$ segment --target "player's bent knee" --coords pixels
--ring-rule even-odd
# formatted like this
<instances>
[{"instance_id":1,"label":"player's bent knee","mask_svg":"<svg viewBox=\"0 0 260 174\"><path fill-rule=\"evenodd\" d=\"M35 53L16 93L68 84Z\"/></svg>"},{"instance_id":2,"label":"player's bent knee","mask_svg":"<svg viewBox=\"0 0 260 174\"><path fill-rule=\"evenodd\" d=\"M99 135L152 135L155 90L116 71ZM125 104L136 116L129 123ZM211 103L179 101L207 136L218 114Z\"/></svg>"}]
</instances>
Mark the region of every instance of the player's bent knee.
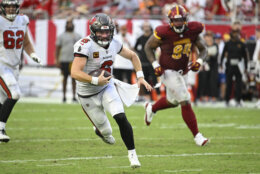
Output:
<instances>
[{"instance_id":1,"label":"player's bent knee","mask_svg":"<svg viewBox=\"0 0 260 174\"><path fill-rule=\"evenodd\" d=\"M10 99L17 100L19 100L20 96L20 93L16 91L14 91L13 90L12 95Z\"/></svg>"},{"instance_id":2,"label":"player's bent knee","mask_svg":"<svg viewBox=\"0 0 260 174\"><path fill-rule=\"evenodd\" d=\"M102 135L106 137L107 136L113 135L112 134L112 128L110 127L106 127L106 128L99 130Z\"/></svg>"},{"instance_id":3,"label":"player's bent knee","mask_svg":"<svg viewBox=\"0 0 260 174\"><path fill-rule=\"evenodd\" d=\"M179 103L177 100L173 99L171 100L167 99L168 104L172 105L172 107L176 107L180 104Z\"/></svg>"},{"instance_id":4,"label":"player's bent knee","mask_svg":"<svg viewBox=\"0 0 260 174\"><path fill-rule=\"evenodd\" d=\"M186 106L184 105L190 104L190 101L186 100L188 101L184 101L180 102L181 107L182 106Z\"/></svg>"}]
</instances>

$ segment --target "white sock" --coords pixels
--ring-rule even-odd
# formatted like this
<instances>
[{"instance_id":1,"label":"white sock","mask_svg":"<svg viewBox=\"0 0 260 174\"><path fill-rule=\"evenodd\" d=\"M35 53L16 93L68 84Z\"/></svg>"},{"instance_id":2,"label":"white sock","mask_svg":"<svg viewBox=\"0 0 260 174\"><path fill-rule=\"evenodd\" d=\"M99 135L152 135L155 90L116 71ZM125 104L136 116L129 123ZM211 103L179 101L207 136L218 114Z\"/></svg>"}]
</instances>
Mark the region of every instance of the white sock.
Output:
<instances>
[{"instance_id":1,"label":"white sock","mask_svg":"<svg viewBox=\"0 0 260 174\"><path fill-rule=\"evenodd\" d=\"M136 154L136 150L134 149L130 150L128 150L128 154Z\"/></svg>"},{"instance_id":2,"label":"white sock","mask_svg":"<svg viewBox=\"0 0 260 174\"><path fill-rule=\"evenodd\" d=\"M0 130L4 130L3 129L5 130L5 127L6 123L2 122L0 122Z\"/></svg>"}]
</instances>

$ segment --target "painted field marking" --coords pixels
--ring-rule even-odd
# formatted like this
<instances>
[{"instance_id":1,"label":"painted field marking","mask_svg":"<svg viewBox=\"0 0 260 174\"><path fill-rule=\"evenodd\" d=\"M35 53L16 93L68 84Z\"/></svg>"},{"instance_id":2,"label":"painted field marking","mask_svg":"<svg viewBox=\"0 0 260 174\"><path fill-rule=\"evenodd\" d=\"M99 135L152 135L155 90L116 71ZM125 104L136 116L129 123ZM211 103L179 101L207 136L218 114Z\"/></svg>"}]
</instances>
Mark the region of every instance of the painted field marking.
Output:
<instances>
[{"instance_id":1,"label":"painted field marking","mask_svg":"<svg viewBox=\"0 0 260 174\"><path fill-rule=\"evenodd\" d=\"M109 168L129 168L131 166L112 166L110 167L106 167Z\"/></svg>"},{"instance_id":2,"label":"painted field marking","mask_svg":"<svg viewBox=\"0 0 260 174\"><path fill-rule=\"evenodd\" d=\"M0 163L20 163L35 162L45 162L60 161L68 161L83 160L91 160L106 159L110 159L113 157L111 156L103 156L99 157L72 157L68 158L52 159L43 159L35 160L37 159L23 160L4 160L0 161Z\"/></svg>"},{"instance_id":3,"label":"painted field marking","mask_svg":"<svg viewBox=\"0 0 260 174\"><path fill-rule=\"evenodd\" d=\"M77 142L92 141L98 141L101 139L99 138L86 138L68 139L55 139L48 138L44 139L19 139L11 140L11 143L15 143L32 142L75 142L73 141ZM210 137L211 140L216 139L228 140L230 139L234 140L235 139L260 139L260 136L250 136L244 137L240 136L236 137L232 137L226 136L228 137ZM137 140L148 140L146 141L160 140L164 139L165 140L183 140L188 138L134 138Z\"/></svg>"},{"instance_id":4,"label":"painted field marking","mask_svg":"<svg viewBox=\"0 0 260 174\"><path fill-rule=\"evenodd\" d=\"M37 165L35 166L42 167L49 167L62 166L75 165L75 163L69 163L65 164L51 164L41 165Z\"/></svg>"},{"instance_id":5,"label":"painted field marking","mask_svg":"<svg viewBox=\"0 0 260 174\"><path fill-rule=\"evenodd\" d=\"M61 130L59 129L68 130L89 130L89 129L93 130L92 126L84 126L82 127L71 127L67 128L61 127L63 128L55 127L27 127L29 128L21 127L8 127L7 130L29 130L27 131L42 130L46 131L55 130ZM260 125L238 125L234 123L218 124L214 123L212 124L208 124L202 123L198 125L200 126L198 127L205 128L229 128L229 127L237 129L260 129ZM152 128L159 129L177 129L175 128L182 129L186 129L187 127L184 123L180 123L175 125L169 125L155 126ZM140 127L135 126L131 126L135 129L147 129L147 127L143 126L138 126ZM119 127L112 127L112 129L116 129Z\"/></svg>"},{"instance_id":6,"label":"painted field marking","mask_svg":"<svg viewBox=\"0 0 260 174\"><path fill-rule=\"evenodd\" d=\"M182 170L164 170L164 172L169 173L173 173L186 172L199 172L203 170L201 169L184 169Z\"/></svg>"},{"instance_id":7,"label":"painted field marking","mask_svg":"<svg viewBox=\"0 0 260 174\"><path fill-rule=\"evenodd\" d=\"M99 138L84 138L80 139L31 139L25 140L27 139L19 140L13 140L11 141L15 143L28 142L66 142L81 141L93 141L102 140Z\"/></svg>"},{"instance_id":8,"label":"painted field marking","mask_svg":"<svg viewBox=\"0 0 260 174\"><path fill-rule=\"evenodd\" d=\"M36 118L30 119L30 122L44 122L42 121L46 122L61 121L81 121L84 119L80 119L76 117L72 118L38 118L38 119ZM28 122L28 119L14 118L10 120L12 120L12 122Z\"/></svg>"},{"instance_id":9,"label":"painted field marking","mask_svg":"<svg viewBox=\"0 0 260 174\"><path fill-rule=\"evenodd\" d=\"M0 163L18 163L37 162L42 162L61 161L65 161L90 160L106 159L119 158L127 158L127 156L102 156L98 157L72 157L68 158L50 159L41 159L35 160L37 159L19 160L0 160ZM148 158L152 157L156 158L169 157L183 157L202 156L218 156L237 155L237 156L244 155L260 155L260 153L195 153L193 154L175 154L157 155L138 155L139 158Z\"/></svg>"},{"instance_id":10,"label":"painted field marking","mask_svg":"<svg viewBox=\"0 0 260 174\"><path fill-rule=\"evenodd\" d=\"M260 129L260 125L241 125L237 127L235 128L237 129Z\"/></svg>"}]
</instances>

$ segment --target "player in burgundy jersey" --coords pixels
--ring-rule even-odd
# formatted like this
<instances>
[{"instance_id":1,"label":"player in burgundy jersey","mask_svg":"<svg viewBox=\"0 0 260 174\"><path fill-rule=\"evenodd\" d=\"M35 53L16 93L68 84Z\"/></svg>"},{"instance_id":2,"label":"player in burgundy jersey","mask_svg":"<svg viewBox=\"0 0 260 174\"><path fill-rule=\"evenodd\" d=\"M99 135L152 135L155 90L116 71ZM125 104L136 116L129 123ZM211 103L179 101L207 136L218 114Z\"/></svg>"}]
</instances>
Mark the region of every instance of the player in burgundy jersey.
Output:
<instances>
[{"instance_id":1,"label":"player in burgundy jersey","mask_svg":"<svg viewBox=\"0 0 260 174\"><path fill-rule=\"evenodd\" d=\"M208 139L202 136L198 129L196 117L191 107L190 100L190 95L185 84L186 73L190 70L197 72L207 55L207 50L204 41L199 35L203 30L203 24L196 22L187 22L187 12L181 5L175 5L168 13L168 17L170 21L169 24L159 26L155 29L154 34L149 39L145 46L145 50L147 57L154 67L156 76L161 76L161 81L166 87L166 96L158 100L155 104L147 103L145 105L146 114L145 115L145 121L147 125L150 125L153 117L157 111L168 108L176 107L180 104L181 106L182 116L186 124L193 134L195 143L200 146L207 145ZM199 53L197 61L188 66L190 54L193 46L197 46ZM159 62L156 61L154 51L159 46L161 50L161 54L159 58Z\"/></svg>"}]
</instances>

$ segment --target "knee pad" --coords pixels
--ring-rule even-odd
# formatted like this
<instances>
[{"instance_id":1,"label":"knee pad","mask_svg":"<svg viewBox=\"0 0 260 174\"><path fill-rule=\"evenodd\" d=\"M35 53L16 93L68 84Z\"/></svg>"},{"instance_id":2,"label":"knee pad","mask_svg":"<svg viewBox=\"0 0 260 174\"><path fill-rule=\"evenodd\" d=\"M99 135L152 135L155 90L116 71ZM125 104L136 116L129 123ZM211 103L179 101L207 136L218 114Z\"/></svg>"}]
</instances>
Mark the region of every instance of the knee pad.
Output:
<instances>
[{"instance_id":1,"label":"knee pad","mask_svg":"<svg viewBox=\"0 0 260 174\"><path fill-rule=\"evenodd\" d=\"M19 100L20 96L20 92L18 91L12 91L11 94L12 94L12 98L11 99L15 100Z\"/></svg>"},{"instance_id":2,"label":"knee pad","mask_svg":"<svg viewBox=\"0 0 260 174\"><path fill-rule=\"evenodd\" d=\"M112 135L112 128L110 127L104 127L106 128L101 129L103 128L99 129L100 132L104 137Z\"/></svg>"}]
</instances>

